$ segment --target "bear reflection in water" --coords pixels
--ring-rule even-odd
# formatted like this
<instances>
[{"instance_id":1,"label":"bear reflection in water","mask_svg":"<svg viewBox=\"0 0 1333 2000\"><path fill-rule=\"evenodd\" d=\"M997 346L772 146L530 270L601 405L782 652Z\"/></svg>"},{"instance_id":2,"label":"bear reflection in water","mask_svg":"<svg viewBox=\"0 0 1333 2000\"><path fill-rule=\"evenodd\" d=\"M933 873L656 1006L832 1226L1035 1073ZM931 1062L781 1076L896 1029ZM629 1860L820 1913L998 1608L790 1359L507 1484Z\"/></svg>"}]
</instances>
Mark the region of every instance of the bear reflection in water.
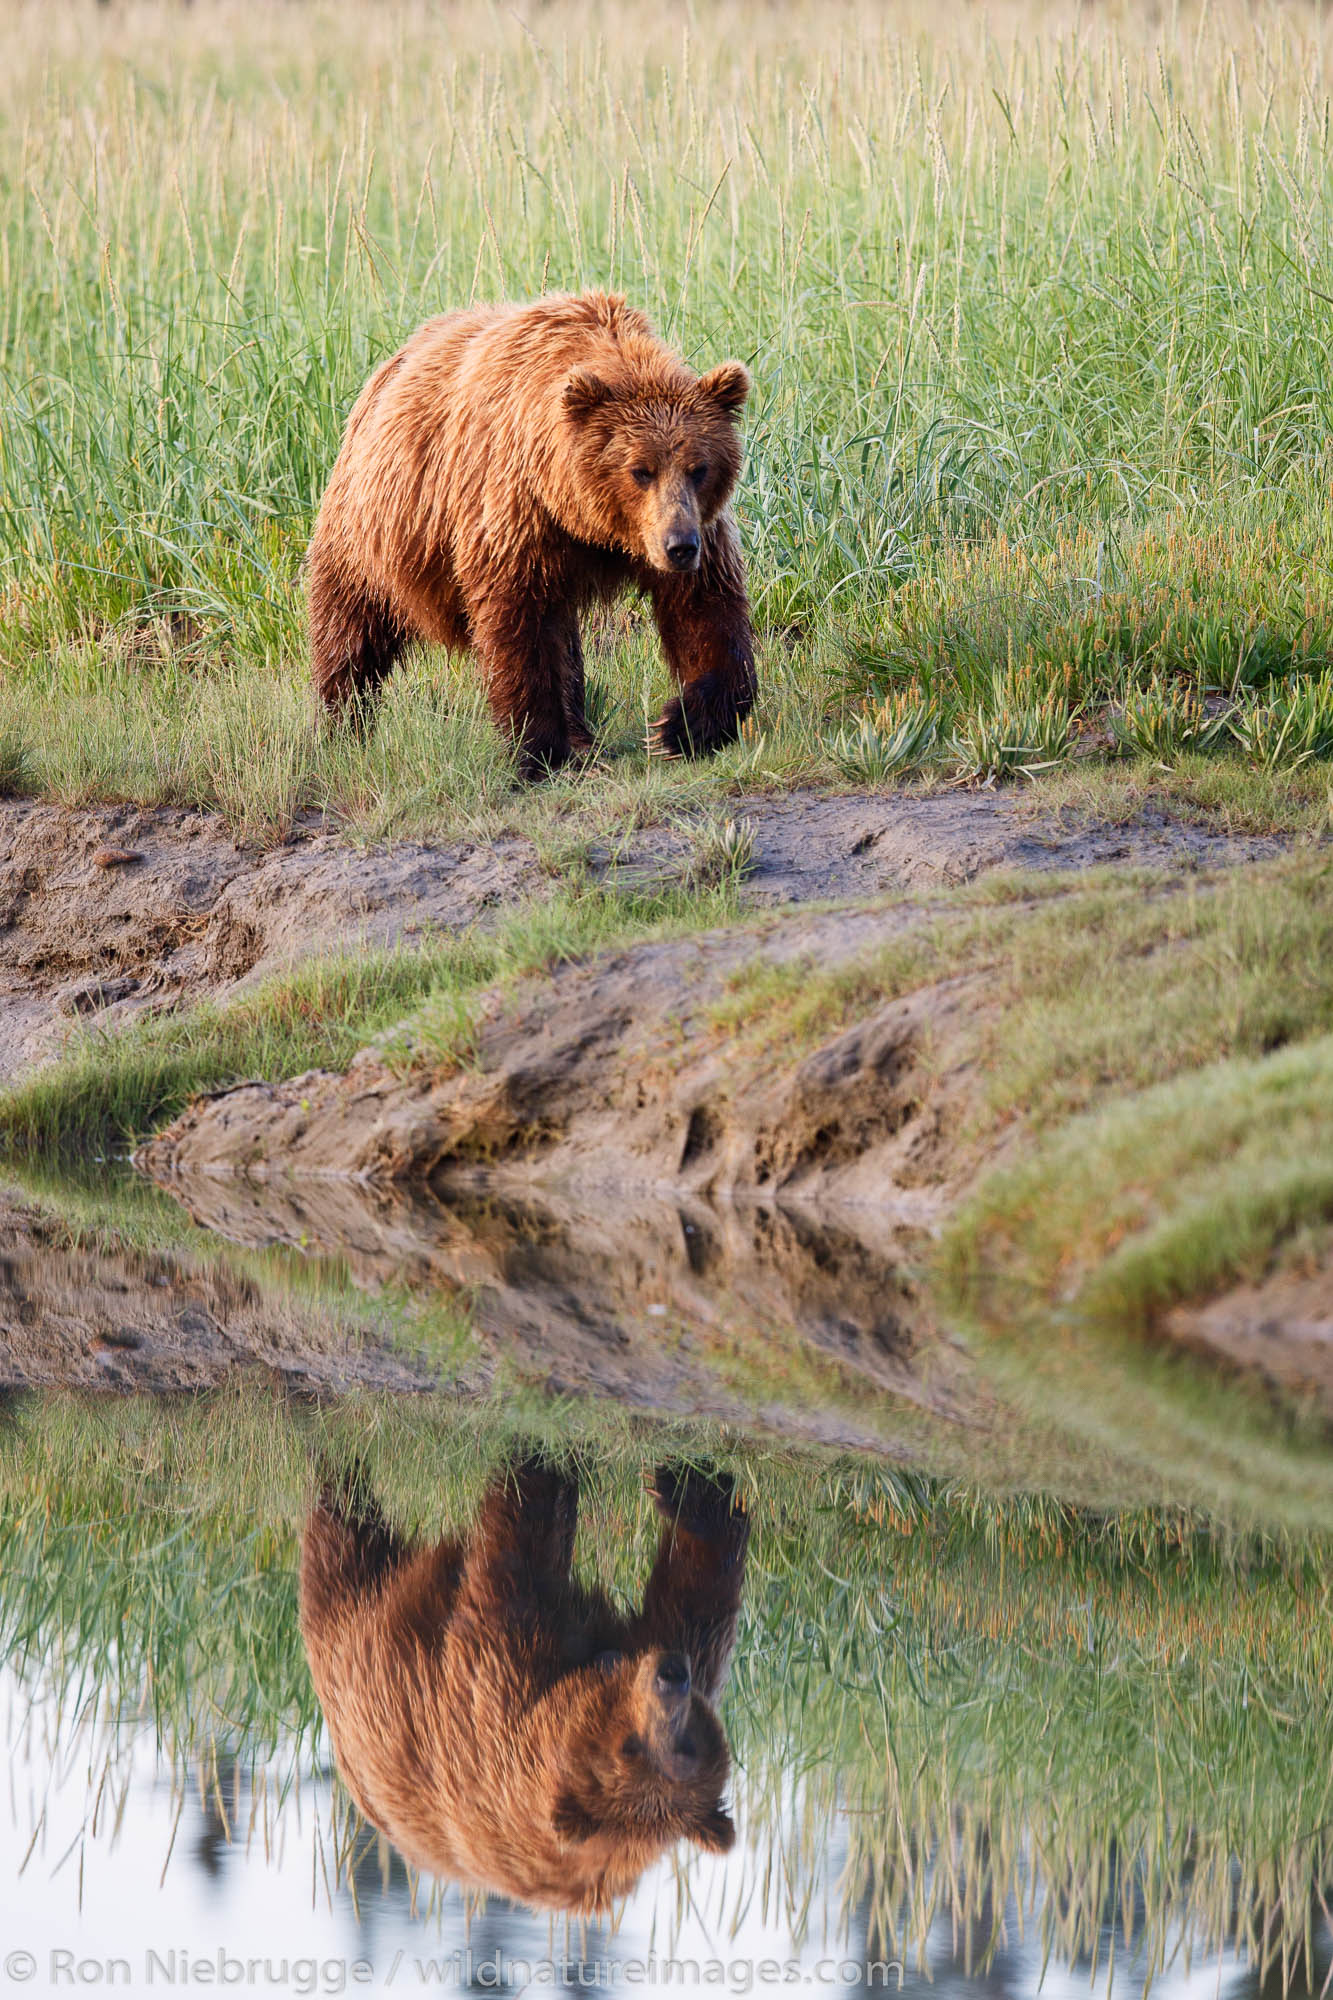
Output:
<instances>
[{"instance_id":1,"label":"bear reflection in water","mask_svg":"<svg viewBox=\"0 0 1333 2000\"><path fill-rule=\"evenodd\" d=\"M650 1484L661 1522L658 1551L639 1612L623 1616L600 1590L583 1588L570 1574L579 1494L573 1476L531 1456L491 1481L470 1538L412 1547L394 1535L360 1479L323 1492L306 1525L301 1566L301 1623L309 1662L342 1777L363 1815L424 1871L543 1907L592 1913L629 1891L647 1866L683 1837L716 1854L731 1848L735 1826L722 1804L731 1764L715 1706L734 1643L749 1526L726 1475L659 1467Z\"/></svg>"}]
</instances>

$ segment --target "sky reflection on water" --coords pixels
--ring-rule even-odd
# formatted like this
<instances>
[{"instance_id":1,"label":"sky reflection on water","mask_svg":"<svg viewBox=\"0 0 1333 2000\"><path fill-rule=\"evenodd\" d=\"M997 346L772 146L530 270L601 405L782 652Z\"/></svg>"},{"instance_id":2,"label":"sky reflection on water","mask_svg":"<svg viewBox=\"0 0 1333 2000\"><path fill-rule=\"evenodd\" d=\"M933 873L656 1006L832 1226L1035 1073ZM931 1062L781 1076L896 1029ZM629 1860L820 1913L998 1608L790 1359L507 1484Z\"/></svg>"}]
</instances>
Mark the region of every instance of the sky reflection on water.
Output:
<instances>
[{"instance_id":1,"label":"sky reflection on water","mask_svg":"<svg viewBox=\"0 0 1333 2000\"><path fill-rule=\"evenodd\" d=\"M94 1693L81 1710L4 1669L0 1677L8 1776L6 1810L0 1816L0 1860L5 1954L32 1954L33 1978L0 1982L0 1990L57 1991L101 1985L115 1990L366 1991L745 1993L784 1990L838 1995L900 1988L893 1953L867 1947L865 1907L843 1913L837 1885L846 1857L845 1831L834 1819L814 1866L780 1827L745 1823L731 1857L668 1858L646 1875L615 1926L538 1917L494 1897L469 1909L458 1889L414 1881L386 1844L362 1833L352 1880L335 1862L343 1827L324 1741L281 1744L270 1758L180 1780L148 1719L99 1719ZM901 1987L963 1999L1040 1993L1061 2000L1094 1992L1120 2000L1143 1994L1146 1969L1138 1952L1107 1934L1100 1965L1044 1963L1038 1909L1005 1908L1002 1943L982 1970L983 1936L967 1941L946 1910L930 1927L925 1971L909 1953ZM1245 1999L1269 1991L1233 1950L1191 1961L1178 1932L1150 1989L1160 2000ZM1333 1960L1329 1926L1318 1922L1314 1947L1320 1980ZM791 1795L782 1804L787 1830L800 1818Z\"/></svg>"}]
</instances>

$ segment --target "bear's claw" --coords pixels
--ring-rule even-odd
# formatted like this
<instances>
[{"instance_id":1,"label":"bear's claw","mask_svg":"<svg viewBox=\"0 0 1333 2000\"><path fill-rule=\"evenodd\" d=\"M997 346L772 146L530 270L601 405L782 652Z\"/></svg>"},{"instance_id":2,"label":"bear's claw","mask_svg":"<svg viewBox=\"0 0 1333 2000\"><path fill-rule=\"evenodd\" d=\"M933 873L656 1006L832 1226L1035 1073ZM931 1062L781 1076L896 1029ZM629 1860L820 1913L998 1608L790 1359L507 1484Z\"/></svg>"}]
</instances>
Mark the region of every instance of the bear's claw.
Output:
<instances>
[{"instance_id":1,"label":"bear's claw","mask_svg":"<svg viewBox=\"0 0 1333 2000\"><path fill-rule=\"evenodd\" d=\"M650 725L647 736L647 750L650 758L656 757L666 761L678 761L683 753L677 745L677 732L672 728L668 717L663 715Z\"/></svg>"},{"instance_id":2,"label":"bear's claw","mask_svg":"<svg viewBox=\"0 0 1333 2000\"><path fill-rule=\"evenodd\" d=\"M705 1539L714 1539L731 1531L733 1524L746 1518L735 1498L735 1481L730 1473L680 1464L665 1463L656 1467L644 1481L660 1515L690 1533Z\"/></svg>"},{"instance_id":3,"label":"bear's claw","mask_svg":"<svg viewBox=\"0 0 1333 2000\"><path fill-rule=\"evenodd\" d=\"M666 758L690 758L711 754L736 740L750 700L738 702L734 690L714 674L705 675L685 688L668 702L648 730L648 752Z\"/></svg>"}]
</instances>

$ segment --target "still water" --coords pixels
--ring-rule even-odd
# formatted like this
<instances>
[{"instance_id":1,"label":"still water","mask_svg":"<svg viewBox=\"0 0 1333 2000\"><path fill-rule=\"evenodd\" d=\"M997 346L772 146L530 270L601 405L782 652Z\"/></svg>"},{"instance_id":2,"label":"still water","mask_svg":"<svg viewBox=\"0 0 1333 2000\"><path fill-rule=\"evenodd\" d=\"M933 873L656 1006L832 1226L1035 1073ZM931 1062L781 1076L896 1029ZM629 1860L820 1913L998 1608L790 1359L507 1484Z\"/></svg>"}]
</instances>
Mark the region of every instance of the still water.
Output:
<instances>
[{"instance_id":1,"label":"still water","mask_svg":"<svg viewBox=\"0 0 1333 2000\"><path fill-rule=\"evenodd\" d=\"M789 1910L796 1884L775 1886L770 1865L771 1825L744 1826L737 1853L723 1861L657 1866L627 1900L615 1923L566 1926L495 1900L470 1913L456 1889L415 1887L389 1848L371 1840L339 1879L333 1859L339 1835L333 1784L319 1744L301 1762L279 1755L256 1767L223 1764L206 1786L174 1775L148 1724L61 1718L56 1700L5 1675L2 1693L10 1774L8 1809L0 1823L0 1861L6 1886L5 1950L31 1953L37 1969L28 1991L95 1983L119 1990L190 1991L211 1984L268 1992L624 1991L746 1993L768 1986L834 1994L900 1989L897 1963L867 1943L864 1906L843 1912L836 1885L846 1861L845 1832L833 1820L820 1858L802 1871L802 1921ZM928 1926L922 1968L914 1953L902 1970L902 1984L961 1994L1141 1994L1148 1968L1109 1920L1099 1939L1104 1968L1094 1977L1091 1956L1044 1964L1043 1909L1014 1894L1006 1901L1000 1941L973 1972L947 1907ZM1176 1925L1152 1990L1164 1996L1265 1991L1232 1947L1189 1960L1184 1925ZM1317 1990L1331 1961L1327 1922L1315 1932ZM787 1799L786 1818L799 1823L799 1806ZM986 1941L971 1937L979 1961Z\"/></svg>"},{"instance_id":2,"label":"still water","mask_svg":"<svg viewBox=\"0 0 1333 2000\"><path fill-rule=\"evenodd\" d=\"M808 1219L641 1211L588 1235L579 1216L512 1203L217 1214L202 1224L139 1205L5 1258L0 1305L10 1396L0 1439L0 1697L8 1775L0 1832L3 1991L722 1991L1243 1994L1320 1992L1333 1966L1332 1520L1322 1426L1231 1384L1122 1353L1079 1357L1054 1394L1020 1395L1017 1361L929 1346L907 1269L889 1245ZM149 1396L188 1315L236 1364ZM96 1374L21 1394L33 1353L96 1348ZM360 1339L363 1388L335 1395L326 1361Z\"/></svg>"}]
</instances>

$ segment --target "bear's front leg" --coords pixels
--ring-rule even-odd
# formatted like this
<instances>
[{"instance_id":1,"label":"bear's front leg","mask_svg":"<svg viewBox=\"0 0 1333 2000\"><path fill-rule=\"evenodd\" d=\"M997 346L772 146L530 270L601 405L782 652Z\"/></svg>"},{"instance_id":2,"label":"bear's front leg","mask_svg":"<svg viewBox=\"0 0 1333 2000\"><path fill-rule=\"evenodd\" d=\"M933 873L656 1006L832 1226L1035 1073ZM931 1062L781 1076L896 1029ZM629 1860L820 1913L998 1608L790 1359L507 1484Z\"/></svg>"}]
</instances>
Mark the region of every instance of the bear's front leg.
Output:
<instances>
[{"instance_id":1,"label":"bear's front leg","mask_svg":"<svg viewBox=\"0 0 1333 2000\"><path fill-rule=\"evenodd\" d=\"M528 783L546 776L568 762L572 751L566 702L571 643L577 653L578 629L567 610L542 605L527 590L496 597L471 608L470 625L496 727L516 743L521 778Z\"/></svg>"},{"instance_id":2,"label":"bear's front leg","mask_svg":"<svg viewBox=\"0 0 1333 2000\"><path fill-rule=\"evenodd\" d=\"M756 690L753 637L738 542L732 522L722 519L705 532L699 569L682 575L653 572L648 584L668 666L681 686L681 694L668 702L650 731L649 749L670 757L701 755L734 741L754 702Z\"/></svg>"},{"instance_id":3,"label":"bear's front leg","mask_svg":"<svg viewBox=\"0 0 1333 2000\"><path fill-rule=\"evenodd\" d=\"M493 1479L485 1491L474 1532L468 1541L464 1565L464 1598L478 1611L501 1605L509 1616L537 1616L546 1600L569 1583L577 1521L578 1489L576 1478L534 1451L510 1464Z\"/></svg>"},{"instance_id":4,"label":"bear's front leg","mask_svg":"<svg viewBox=\"0 0 1333 2000\"><path fill-rule=\"evenodd\" d=\"M694 1682L709 1699L715 1698L723 1685L735 1638L749 1534L748 1516L734 1503L734 1483L729 1474L665 1464L656 1469L648 1485L662 1520L658 1552L634 1630L635 1644L680 1650L690 1659Z\"/></svg>"},{"instance_id":5,"label":"bear's front leg","mask_svg":"<svg viewBox=\"0 0 1333 2000\"><path fill-rule=\"evenodd\" d=\"M571 618L563 675L563 702L571 755L584 758L595 749L595 739L586 717L586 690L583 652L577 621Z\"/></svg>"}]
</instances>

